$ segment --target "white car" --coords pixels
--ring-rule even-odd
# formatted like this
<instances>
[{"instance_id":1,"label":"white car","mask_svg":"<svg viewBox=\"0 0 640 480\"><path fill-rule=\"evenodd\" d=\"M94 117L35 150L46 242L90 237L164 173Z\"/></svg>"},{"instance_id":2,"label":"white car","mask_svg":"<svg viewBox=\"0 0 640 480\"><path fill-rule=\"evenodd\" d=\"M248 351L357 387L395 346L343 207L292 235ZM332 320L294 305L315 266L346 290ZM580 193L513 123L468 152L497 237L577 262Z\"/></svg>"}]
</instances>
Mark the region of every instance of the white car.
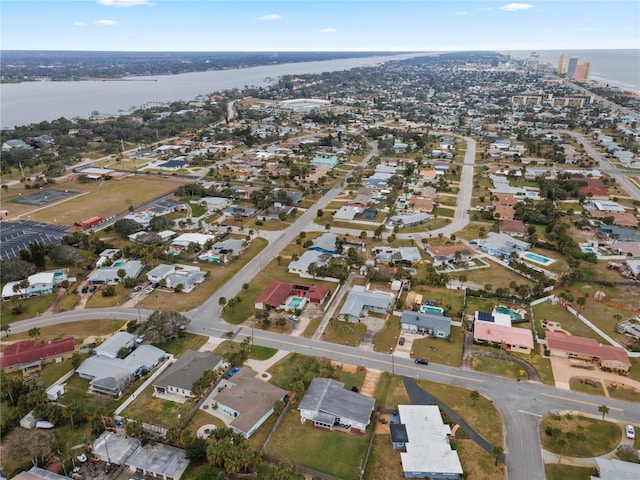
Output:
<instances>
[{"instance_id":1,"label":"white car","mask_svg":"<svg viewBox=\"0 0 640 480\"><path fill-rule=\"evenodd\" d=\"M629 439L635 439L635 431L633 426L631 425L627 425L626 428L626 437Z\"/></svg>"},{"instance_id":2,"label":"white car","mask_svg":"<svg viewBox=\"0 0 640 480\"><path fill-rule=\"evenodd\" d=\"M148 295L148 294L152 293L154 289L153 287L150 287L148 288L143 292Z\"/></svg>"}]
</instances>

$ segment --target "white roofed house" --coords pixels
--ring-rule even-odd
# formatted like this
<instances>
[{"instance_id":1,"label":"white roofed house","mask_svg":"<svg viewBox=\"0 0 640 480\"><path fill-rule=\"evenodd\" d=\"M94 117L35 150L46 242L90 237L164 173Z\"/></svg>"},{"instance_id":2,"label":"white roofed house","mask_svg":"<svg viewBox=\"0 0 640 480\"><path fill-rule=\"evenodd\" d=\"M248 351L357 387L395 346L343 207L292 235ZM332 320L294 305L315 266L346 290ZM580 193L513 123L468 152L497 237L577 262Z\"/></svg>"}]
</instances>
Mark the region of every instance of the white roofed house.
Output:
<instances>
[{"instance_id":1,"label":"white roofed house","mask_svg":"<svg viewBox=\"0 0 640 480\"><path fill-rule=\"evenodd\" d=\"M372 251L377 263L384 263L393 262L394 265L409 266L422 259L421 255L417 247L400 247L396 248L388 247L375 247Z\"/></svg>"},{"instance_id":2,"label":"white roofed house","mask_svg":"<svg viewBox=\"0 0 640 480\"><path fill-rule=\"evenodd\" d=\"M9 300L15 296L20 296L24 298L51 294L58 285L63 281L67 279L66 273L63 269L58 271L42 272L31 275L26 279L28 284L25 288L20 288L21 281L8 282L2 289L2 294L3 300Z\"/></svg>"},{"instance_id":3,"label":"white roofed house","mask_svg":"<svg viewBox=\"0 0 640 480\"><path fill-rule=\"evenodd\" d=\"M164 287L175 289L178 285L182 285L181 291L185 293L191 292L196 286L204 281L206 277L206 272L202 272L199 267L195 266L178 264L171 265L161 264L156 267L147 273L147 278L151 283L156 284L163 283Z\"/></svg>"},{"instance_id":4,"label":"white roofed house","mask_svg":"<svg viewBox=\"0 0 640 480\"><path fill-rule=\"evenodd\" d=\"M314 378L308 388L298 407L302 424L307 420L313 421L314 426L331 430L335 428L356 432L364 432L368 426L375 404L375 399L344 388L344 383L328 378Z\"/></svg>"},{"instance_id":5,"label":"white roofed house","mask_svg":"<svg viewBox=\"0 0 640 480\"><path fill-rule=\"evenodd\" d=\"M328 265L332 257L332 255L324 253L320 251L312 250L308 250L301 255L300 258L289 263L288 270L291 273L304 274L308 274L309 265L315 264L317 268Z\"/></svg>"},{"instance_id":6,"label":"white roofed house","mask_svg":"<svg viewBox=\"0 0 640 480\"><path fill-rule=\"evenodd\" d=\"M92 284L116 284L121 282L125 278L131 278L136 279L140 274L144 268L144 264L137 260L129 260L127 261L118 261L109 267L98 268L91 273L88 278L88 282ZM124 270L125 274L122 278L118 275L119 270Z\"/></svg>"},{"instance_id":7,"label":"white roofed house","mask_svg":"<svg viewBox=\"0 0 640 480\"><path fill-rule=\"evenodd\" d=\"M195 381L199 379L206 370L216 371L222 362L222 358L210 352L198 352L191 350L186 350L174 364L170 367L157 379L153 382L154 390L154 396L182 403L193 398L192 387Z\"/></svg>"}]
</instances>

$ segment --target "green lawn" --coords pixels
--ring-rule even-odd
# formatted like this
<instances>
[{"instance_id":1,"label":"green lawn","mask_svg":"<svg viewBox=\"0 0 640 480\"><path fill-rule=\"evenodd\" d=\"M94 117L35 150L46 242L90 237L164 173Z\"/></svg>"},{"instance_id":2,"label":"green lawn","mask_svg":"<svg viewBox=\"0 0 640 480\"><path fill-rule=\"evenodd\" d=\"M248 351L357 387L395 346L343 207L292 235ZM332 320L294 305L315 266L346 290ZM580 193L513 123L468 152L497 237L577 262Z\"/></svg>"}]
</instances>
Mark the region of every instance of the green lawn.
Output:
<instances>
[{"instance_id":1,"label":"green lawn","mask_svg":"<svg viewBox=\"0 0 640 480\"><path fill-rule=\"evenodd\" d=\"M49 341L66 337L67 336L72 336L76 337L76 343L80 342L89 336L107 336L122 328L126 322L121 320L110 320L89 320L67 323L44 327L40 327L40 334L37 339L40 341ZM28 332L24 332L16 334L9 333L9 340L24 340L30 338Z\"/></svg>"},{"instance_id":2,"label":"green lawn","mask_svg":"<svg viewBox=\"0 0 640 480\"><path fill-rule=\"evenodd\" d=\"M178 415L183 417L193 409L195 404L193 402L179 403L153 397L154 387L150 384L145 390L136 397L135 401L130 404L122 413L123 416L130 419L158 426L164 428L177 428L179 423Z\"/></svg>"},{"instance_id":3,"label":"green lawn","mask_svg":"<svg viewBox=\"0 0 640 480\"><path fill-rule=\"evenodd\" d=\"M359 476L359 459L364 459L373 429L369 428L366 435L353 435L341 432L314 428L311 421L301 425L299 412L294 409L290 409L270 442L266 453L277 458L286 459L293 463L308 467L347 480L356 480Z\"/></svg>"},{"instance_id":4,"label":"green lawn","mask_svg":"<svg viewBox=\"0 0 640 480\"><path fill-rule=\"evenodd\" d=\"M629 388L618 385L614 388L609 382L608 387L608 391L611 398L615 398L620 400L636 402L640 402L640 392L634 389Z\"/></svg>"},{"instance_id":5,"label":"green lawn","mask_svg":"<svg viewBox=\"0 0 640 480\"><path fill-rule=\"evenodd\" d=\"M555 385L555 383L552 369L550 359L534 352L528 355L522 353L512 352L511 355L526 361L534 366L543 383L549 385ZM536 352L539 351L536 346Z\"/></svg>"},{"instance_id":6,"label":"green lawn","mask_svg":"<svg viewBox=\"0 0 640 480\"><path fill-rule=\"evenodd\" d=\"M400 321L400 317L391 315L385 323L385 326L381 333L377 336L374 346L374 351L387 353L396 347L401 330Z\"/></svg>"},{"instance_id":7,"label":"green lawn","mask_svg":"<svg viewBox=\"0 0 640 480\"><path fill-rule=\"evenodd\" d=\"M615 449L622 437L621 427L616 423L594 418L590 418L579 415L562 415L551 414L542 419L540 426L540 432L542 445L545 449L558 454L575 457L591 457L603 455ZM560 440L564 440L564 444Z\"/></svg>"},{"instance_id":8,"label":"green lawn","mask_svg":"<svg viewBox=\"0 0 640 480\"><path fill-rule=\"evenodd\" d=\"M322 316L318 316L310 320L310 321L301 336L305 338L312 338L319 326L322 321L323 317Z\"/></svg>"},{"instance_id":9,"label":"green lawn","mask_svg":"<svg viewBox=\"0 0 640 480\"><path fill-rule=\"evenodd\" d=\"M502 463L495 464L495 458L470 439L456 439L454 442L463 470L467 475L467 479L480 480L496 480L505 478L506 468Z\"/></svg>"},{"instance_id":10,"label":"green lawn","mask_svg":"<svg viewBox=\"0 0 640 480\"><path fill-rule=\"evenodd\" d=\"M401 375L392 375L385 371L381 376L376 391L376 404L383 408L391 408L396 409L398 405L406 405L411 403L403 383Z\"/></svg>"},{"instance_id":11,"label":"green lawn","mask_svg":"<svg viewBox=\"0 0 640 480\"><path fill-rule=\"evenodd\" d=\"M596 395L604 396L604 391L603 387L601 383L580 377L572 377L569 382L569 385L571 390L589 394Z\"/></svg>"},{"instance_id":12,"label":"green lawn","mask_svg":"<svg viewBox=\"0 0 640 480\"><path fill-rule=\"evenodd\" d=\"M414 340L412 347L412 358L426 358L430 362L442 364L457 367L461 365L463 341L464 341L464 332L458 327L452 327L450 338L446 339L429 337L421 338Z\"/></svg>"},{"instance_id":13,"label":"green lawn","mask_svg":"<svg viewBox=\"0 0 640 480\"><path fill-rule=\"evenodd\" d=\"M491 401L481 395L474 407L470 396L471 390L464 388L432 382L425 380L418 380L418 384L445 404L463 418L472 428L492 445L503 446L502 421L502 417Z\"/></svg>"},{"instance_id":14,"label":"green lawn","mask_svg":"<svg viewBox=\"0 0 640 480\"><path fill-rule=\"evenodd\" d=\"M255 345L252 345L249 354L249 358L257 360L266 360L270 358L277 353L277 350L272 348ZM215 350L216 354L224 357L228 352L232 351L237 349L240 344L236 342L229 340L224 340Z\"/></svg>"},{"instance_id":15,"label":"green lawn","mask_svg":"<svg viewBox=\"0 0 640 480\"><path fill-rule=\"evenodd\" d=\"M95 308L116 306L125 302L127 296L130 292L130 289L126 289L122 284L117 284L115 287L115 295L110 297L104 297L101 292L105 291L106 285L101 285L96 291L91 294L91 298L87 301L86 308Z\"/></svg>"},{"instance_id":16,"label":"green lawn","mask_svg":"<svg viewBox=\"0 0 640 480\"><path fill-rule=\"evenodd\" d=\"M553 305L549 302L544 302L533 307L533 311L536 325L536 329L540 337L544 338L544 330L541 323L543 319L560 323L562 329L566 330L573 335L595 339L601 343L607 343L606 341L585 324L560 305Z\"/></svg>"},{"instance_id":17,"label":"green lawn","mask_svg":"<svg viewBox=\"0 0 640 480\"><path fill-rule=\"evenodd\" d=\"M579 467L567 465L551 464L545 464L545 471L547 480L565 480L569 479L574 480L590 480L594 473L594 469L589 467Z\"/></svg>"},{"instance_id":18,"label":"green lawn","mask_svg":"<svg viewBox=\"0 0 640 480\"><path fill-rule=\"evenodd\" d=\"M360 345L365 335L367 329L365 324L359 323L354 323L338 320L332 317L323 333L323 340L328 342L341 344L345 345L356 346Z\"/></svg>"},{"instance_id":19,"label":"green lawn","mask_svg":"<svg viewBox=\"0 0 640 480\"><path fill-rule=\"evenodd\" d=\"M516 379L527 379L526 371L518 364L504 359L499 359L491 357L479 356L473 357L473 368L478 371L482 372L506 377Z\"/></svg>"},{"instance_id":20,"label":"green lawn","mask_svg":"<svg viewBox=\"0 0 640 480\"><path fill-rule=\"evenodd\" d=\"M17 304L13 301L4 301L0 302L0 323L3 325L9 324L14 322L31 318L47 310L56 297L57 296L54 294L43 296L33 297L19 301L27 308L25 312L17 315L11 312L11 309Z\"/></svg>"},{"instance_id":21,"label":"green lawn","mask_svg":"<svg viewBox=\"0 0 640 480\"><path fill-rule=\"evenodd\" d=\"M180 337L172 339L166 342L155 345L157 347L173 355L177 358L178 357L187 350L191 350L198 351L208 341L208 337L201 335L185 332L181 332Z\"/></svg>"}]
</instances>

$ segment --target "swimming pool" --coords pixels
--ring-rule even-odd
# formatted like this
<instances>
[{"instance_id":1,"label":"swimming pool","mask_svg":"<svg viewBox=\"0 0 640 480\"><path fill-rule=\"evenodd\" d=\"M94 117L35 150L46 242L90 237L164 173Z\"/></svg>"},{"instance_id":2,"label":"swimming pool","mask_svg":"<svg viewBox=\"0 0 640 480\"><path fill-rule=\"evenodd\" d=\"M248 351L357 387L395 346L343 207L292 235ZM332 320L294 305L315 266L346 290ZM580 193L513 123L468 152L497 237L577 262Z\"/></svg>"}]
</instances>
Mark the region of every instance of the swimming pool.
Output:
<instances>
[{"instance_id":1,"label":"swimming pool","mask_svg":"<svg viewBox=\"0 0 640 480\"><path fill-rule=\"evenodd\" d=\"M289 302L288 305L289 308L294 309L298 308L302 303L303 303L304 299L300 297L292 297Z\"/></svg>"},{"instance_id":2,"label":"swimming pool","mask_svg":"<svg viewBox=\"0 0 640 480\"><path fill-rule=\"evenodd\" d=\"M437 313L442 314L444 313L444 309L440 307L425 305L420 306L420 311L424 313Z\"/></svg>"},{"instance_id":3,"label":"swimming pool","mask_svg":"<svg viewBox=\"0 0 640 480\"><path fill-rule=\"evenodd\" d=\"M511 316L511 318L515 320L519 320L523 318L522 315L512 310L511 310L504 306L499 306L496 308L496 312L503 314L505 314Z\"/></svg>"},{"instance_id":4,"label":"swimming pool","mask_svg":"<svg viewBox=\"0 0 640 480\"><path fill-rule=\"evenodd\" d=\"M584 253L588 253L597 254L597 252L594 248L586 246L581 247L581 248Z\"/></svg>"},{"instance_id":5,"label":"swimming pool","mask_svg":"<svg viewBox=\"0 0 640 480\"><path fill-rule=\"evenodd\" d=\"M112 266L113 267L118 268L116 267L120 267L125 263L122 261L116 261L118 262L114 262Z\"/></svg>"},{"instance_id":6,"label":"swimming pool","mask_svg":"<svg viewBox=\"0 0 640 480\"><path fill-rule=\"evenodd\" d=\"M550 258L530 252L527 252L522 255L523 259L524 258L535 263L541 264L544 265L548 265L554 262L554 260Z\"/></svg>"}]
</instances>

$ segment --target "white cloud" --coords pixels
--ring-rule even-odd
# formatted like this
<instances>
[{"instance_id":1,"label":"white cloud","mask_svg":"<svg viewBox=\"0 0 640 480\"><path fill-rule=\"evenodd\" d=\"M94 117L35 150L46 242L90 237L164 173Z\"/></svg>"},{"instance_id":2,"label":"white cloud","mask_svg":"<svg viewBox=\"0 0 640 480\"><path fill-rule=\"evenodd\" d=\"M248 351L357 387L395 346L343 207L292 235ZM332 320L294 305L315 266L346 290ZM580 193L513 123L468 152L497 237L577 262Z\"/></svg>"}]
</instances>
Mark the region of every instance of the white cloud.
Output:
<instances>
[{"instance_id":1,"label":"white cloud","mask_svg":"<svg viewBox=\"0 0 640 480\"><path fill-rule=\"evenodd\" d=\"M98 0L98 3L105 6L123 7L140 6L156 6L147 0Z\"/></svg>"},{"instance_id":2,"label":"white cloud","mask_svg":"<svg viewBox=\"0 0 640 480\"><path fill-rule=\"evenodd\" d=\"M498 8L505 11L515 11L526 10L534 7L530 4L518 3L510 3L508 4Z\"/></svg>"},{"instance_id":3,"label":"white cloud","mask_svg":"<svg viewBox=\"0 0 640 480\"><path fill-rule=\"evenodd\" d=\"M333 33L337 32L337 29L331 27L327 27L319 30L321 33Z\"/></svg>"},{"instance_id":4,"label":"white cloud","mask_svg":"<svg viewBox=\"0 0 640 480\"><path fill-rule=\"evenodd\" d=\"M95 25L106 26L115 26L119 24L119 22L114 20L111 20L105 19L103 20L99 20L93 23L97 24Z\"/></svg>"},{"instance_id":5,"label":"white cloud","mask_svg":"<svg viewBox=\"0 0 640 480\"><path fill-rule=\"evenodd\" d=\"M455 15L462 16L464 16L468 14L468 12L466 11L459 11L455 12Z\"/></svg>"},{"instance_id":6,"label":"white cloud","mask_svg":"<svg viewBox=\"0 0 640 480\"><path fill-rule=\"evenodd\" d=\"M73 22L73 25L77 27L85 27L87 24L85 22L75 21L77 22Z\"/></svg>"},{"instance_id":7,"label":"white cloud","mask_svg":"<svg viewBox=\"0 0 640 480\"><path fill-rule=\"evenodd\" d=\"M264 21L272 21L281 19L281 16L278 14L269 14L267 15L266 15L259 17L259 20Z\"/></svg>"}]
</instances>

